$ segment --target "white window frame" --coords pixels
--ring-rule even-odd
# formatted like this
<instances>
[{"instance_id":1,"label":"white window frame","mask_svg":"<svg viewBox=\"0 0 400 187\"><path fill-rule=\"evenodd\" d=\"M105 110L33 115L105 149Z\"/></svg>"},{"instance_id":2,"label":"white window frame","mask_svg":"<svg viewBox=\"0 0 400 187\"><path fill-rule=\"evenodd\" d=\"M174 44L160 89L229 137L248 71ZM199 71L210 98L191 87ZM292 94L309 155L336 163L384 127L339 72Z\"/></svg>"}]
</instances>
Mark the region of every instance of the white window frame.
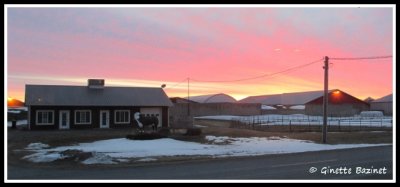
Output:
<instances>
[{"instance_id":1,"label":"white window frame","mask_svg":"<svg viewBox=\"0 0 400 187\"><path fill-rule=\"evenodd\" d=\"M55 118L54 114L54 110L36 110L36 125L54 125ZM51 113L52 117L52 122L50 123L39 123L38 120L39 112L47 112Z\"/></svg>"},{"instance_id":2,"label":"white window frame","mask_svg":"<svg viewBox=\"0 0 400 187\"><path fill-rule=\"evenodd\" d=\"M130 110L115 110L114 113L114 124L130 124ZM128 112L128 121L126 122L117 122L117 112Z\"/></svg>"},{"instance_id":3,"label":"white window frame","mask_svg":"<svg viewBox=\"0 0 400 187\"><path fill-rule=\"evenodd\" d=\"M79 125L90 125L92 122L92 111L90 110L75 110L74 113L74 124ZM78 112L89 112L89 122L82 122L84 123L80 122L77 122L77 117L76 117Z\"/></svg>"}]
</instances>

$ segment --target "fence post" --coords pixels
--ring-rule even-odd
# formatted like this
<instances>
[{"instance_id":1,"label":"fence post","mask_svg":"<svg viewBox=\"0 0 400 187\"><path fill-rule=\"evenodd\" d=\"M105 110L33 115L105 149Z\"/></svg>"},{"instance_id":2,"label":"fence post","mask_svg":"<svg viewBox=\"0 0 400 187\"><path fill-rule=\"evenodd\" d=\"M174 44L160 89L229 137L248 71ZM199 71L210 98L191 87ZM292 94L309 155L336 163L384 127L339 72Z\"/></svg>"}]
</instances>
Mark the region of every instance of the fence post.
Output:
<instances>
[{"instance_id":1,"label":"fence post","mask_svg":"<svg viewBox=\"0 0 400 187\"><path fill-rule=\"evenodd\" d=\"M289 120L289 131L292 132L291 127L291 120Z\"/></svg>"},{"instance_id":2,"label":"fence post","mask_svg":"<svg viewBox=\"0 0 400 187\"><path fill-rule=\"evenodd\" d=\"M341 131L340 122L340 117L338 121L339 133Z\"/></svg>"}]
</instances>

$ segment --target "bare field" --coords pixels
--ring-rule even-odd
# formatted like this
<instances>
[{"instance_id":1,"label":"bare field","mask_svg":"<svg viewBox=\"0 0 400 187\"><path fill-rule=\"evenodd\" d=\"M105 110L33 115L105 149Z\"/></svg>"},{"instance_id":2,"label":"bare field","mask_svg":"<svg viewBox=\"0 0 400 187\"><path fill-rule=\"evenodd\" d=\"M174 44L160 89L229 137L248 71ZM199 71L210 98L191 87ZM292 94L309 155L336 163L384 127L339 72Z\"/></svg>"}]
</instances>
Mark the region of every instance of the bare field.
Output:
<instances>
[{"instance_id":1,"label":"bare field","mask_svg":"<svg viewBox=\"0 0 400 187\"><path fill-rule=\"evenodd\" d=\"M322 134L319 132L282 132L272 131L274 132L252 130L250 129L245 129L229 128L230 123L229 121L207 120L196 120L194 124L204 126L206 127L202 129L204 135L226 136L239 137L270 137L275 136L283 138L287 138L313 141L319 143L322 139ZM328 144L345 144L372 143L392 143L392 131L355 131L351 132L328 132Z\"/></svg>"}]
</instances>

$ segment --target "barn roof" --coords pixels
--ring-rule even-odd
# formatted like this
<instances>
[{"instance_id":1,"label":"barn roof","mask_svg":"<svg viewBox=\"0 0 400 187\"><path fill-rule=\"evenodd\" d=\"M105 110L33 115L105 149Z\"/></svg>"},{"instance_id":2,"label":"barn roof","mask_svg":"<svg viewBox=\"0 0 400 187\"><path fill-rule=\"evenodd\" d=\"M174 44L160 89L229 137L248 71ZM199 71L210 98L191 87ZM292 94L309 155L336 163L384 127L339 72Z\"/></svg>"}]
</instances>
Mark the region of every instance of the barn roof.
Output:
<instances>
[{"instance_id":1,"label":"barn roof","mask_svg":"<svg viewBox=\"0 0 400 187\"><path fill-rule=\"evenodd\" d=\"M189 100L194 101L200 103L223 103L230 102L228 103L236 102L236 99L228 95L223 93L218 93L220 94L201 95L197 96L191 96L190 95ZM185 97L186 99L188 98L186 97Z\"/></svg>"},{"instance_id":2,"label":"barn roof","mask_svg":"<svg viewBox=\"0 0 400 187\"><path fill-rule=\"evenodd\" d=\"M309 91L307 92L300 92L286 93L270 95L252 96L246 98L239 101L239 102L246 103L260 103L268 105L280 105L278 104L285 105L303 105L310 101L322 96L323 96L323 91ZM332 90L328 91L331 92Z\"/></svg>"},{"instance_id":3,"label":"barn roof","mask_svg":"<svg viewBox=\"0 0 400 187\"><path fill-rule=\"evenodd\" d=\"M383 97L375 100L371 102L374 102L372 103L383 102L392 102L393 100L392 101L393 95L394 94L390 94L388 95Z\"/></svg>"},{"instance_id":4,"label":"barn roof","mask_svg":"<svg viewBox=\"0 0 400 187\"><path fill-rule=\"evenodd\" d=\"M25 90L25 97L26 105L65 106L172 106L171 102L165 93L161 88L135 87L105 87L101 89L95 89L84 86L47 85L26 85Z\"/></svg>"}]
</instances>

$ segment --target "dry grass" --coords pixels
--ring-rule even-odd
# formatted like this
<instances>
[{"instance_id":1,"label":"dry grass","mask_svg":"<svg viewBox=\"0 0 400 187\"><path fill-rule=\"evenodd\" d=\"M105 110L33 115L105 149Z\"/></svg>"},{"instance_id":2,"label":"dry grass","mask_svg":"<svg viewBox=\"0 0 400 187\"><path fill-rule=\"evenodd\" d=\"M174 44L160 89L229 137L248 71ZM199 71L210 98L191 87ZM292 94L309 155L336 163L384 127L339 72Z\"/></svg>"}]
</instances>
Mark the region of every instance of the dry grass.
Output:
<instances>
[{"instance_id":1,"label":"dry grass","mask_svg":"<svg viewBox=\"0 0 400 187\"><path fill-rule=\"evenodd\" d=\"M235 137L270 137L275 136L285 138L297 139L304 140L308 140L320 143L323 135L319 132L276 132L260 131L248 129L243 129L229 128L230 122L228 121L206 120L197 120L194 122L198 125L206 126L206 128L202 128L204 135L226 136ZM328 144L340 144L345 143L347 144L364 143L370 144L375 143L392 143L392 132L390 131L375 132L363 131L356 131L352 132L328 132Z\"/></svg>"}]
</instances>

